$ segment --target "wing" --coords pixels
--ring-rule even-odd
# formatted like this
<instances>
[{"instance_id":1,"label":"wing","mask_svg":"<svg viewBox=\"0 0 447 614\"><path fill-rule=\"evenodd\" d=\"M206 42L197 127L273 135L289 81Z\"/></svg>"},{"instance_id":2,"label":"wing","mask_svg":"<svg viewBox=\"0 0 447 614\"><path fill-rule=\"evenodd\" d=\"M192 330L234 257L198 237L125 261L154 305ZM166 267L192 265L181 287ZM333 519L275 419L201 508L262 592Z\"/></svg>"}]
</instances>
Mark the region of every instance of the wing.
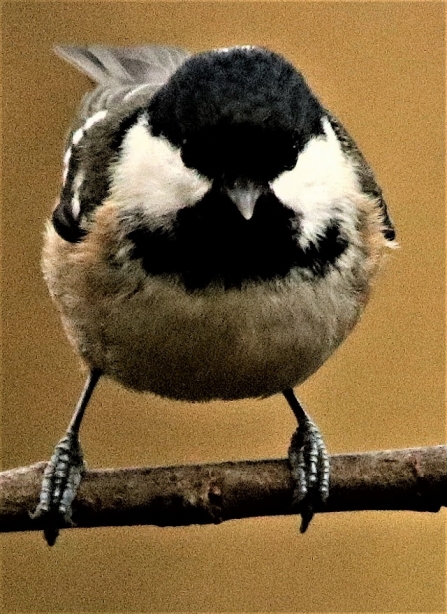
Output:
<instances>
[{"instance_id":1,"label":"wing","mask_svg":"<svg viewBox=\"0 0 447 614\"><path fill-rule=\"evenodd\" d=\"M384 226L384 235L387 240L394 241L396 234L394 225L388 211L388 208L381 189L376 180L373 172L355 142L338 119L334 117L331 113L325 110L332 127L337 136L344 151L355 161L358 175L362 189L376 198L381 212Z\"/></svg>"},{"instance_id":2,"label":"wing","mask_svg":"<svg viewBox=\"0 0 447 614\"><path fill-rule=\"evenodd\" d=\"M131 102L137 104L141 101L147 101L152 97L156 90L160 88L183 63L190 56L187 52L177 48L160 46L130 47L87 46L64 46L55 47L56 54L70 63L91 78L97 87L85 96L80 109L78 118L80 123L99 111L112 108L122 103Z\"/></svg>"},{"instance_id":3,"label":"wing","mask_svg":"<svg viewBox=\"0 0 447 614\"><path fill-rule=\"evenodd\" d=\"M78 242L86 233L83 224L93 210L102 204L108 193L110 183L109 168L116 156L126 132L149 102L155 92L161 87L189 56L185 51L168 47L141 47L129 48L94 46L84 47L62 46L56 48L56 53L90 77L97 86L92 92L87 93L83 100L69 135L64 158L64 173L60 200L53 213L53 224L60 236L70 242Z\"/></svg>"}]
</instances>

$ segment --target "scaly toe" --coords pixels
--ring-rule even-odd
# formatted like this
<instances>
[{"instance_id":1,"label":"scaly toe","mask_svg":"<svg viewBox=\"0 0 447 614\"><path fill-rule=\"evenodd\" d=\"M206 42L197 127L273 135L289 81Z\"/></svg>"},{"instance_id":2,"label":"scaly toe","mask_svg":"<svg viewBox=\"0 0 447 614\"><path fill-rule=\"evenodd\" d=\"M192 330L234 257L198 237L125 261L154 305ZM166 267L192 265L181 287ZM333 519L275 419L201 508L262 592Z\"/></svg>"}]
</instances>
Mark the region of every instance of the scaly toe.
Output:
<instances>
[{"instance_id":1,"label":"scaly toe","mask_svg":"<svg viewBox=\"0 0 447 614\"><path fill-rule=\"evenodd\" d=\"M318 428L307 416L295 432L292 438L289 450L289 460L293 477L296 483L294 491L292 504L294 508L298 510L302 518L300 532L305 533L314 515L314 509L325 503L329 492L329 477L330 473L329 458L325 446Z\"/></svg>"},{"instance_id":2,"label":"scaly toe","mask_svg":"<svg viewBox=\"0 0 447 614\"><path fill-rule=\"evenodd\" d=\"M43 519L45 525L44 532L45 539L49 545L53 545L58 537L60 526L72 525L71 516L72 512L71 505L76 495L84 469L83 456L77 435L68 432L55 447L54 452L44 472L40 495L40 499L35 511L29 515L34 519Z\"/></svg>"}]
</instances>

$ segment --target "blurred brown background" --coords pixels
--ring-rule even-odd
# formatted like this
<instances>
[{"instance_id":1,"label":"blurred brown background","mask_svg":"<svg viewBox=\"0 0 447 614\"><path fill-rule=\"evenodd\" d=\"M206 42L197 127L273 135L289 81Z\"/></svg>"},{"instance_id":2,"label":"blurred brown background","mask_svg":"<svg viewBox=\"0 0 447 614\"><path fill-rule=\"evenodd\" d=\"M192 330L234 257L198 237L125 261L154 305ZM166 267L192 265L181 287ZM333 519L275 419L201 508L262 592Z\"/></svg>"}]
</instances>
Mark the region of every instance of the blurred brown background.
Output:
<instances>
[{"instance_id":1,"label":"blurred brown background","mask_svg":"<svg viewBox=\"0 0 447 614\"><path fill-rule=\"evenodd\" d=\"M4 130L3 277L3 468L24 465L47 458L65 429L83 382L77 359L71 351L41 278L39 265L43 226L58 192L64 136L79 98L89 86L88 80L52 54L55 43L168 44L199 50L236 44L262 44L282 53L300 67L323 102L341 118L362 148L382 183L397 227L401 249L390 256L362 322L341 349L298 393L320 426L332 453L444 443L444 3L269 3L221 2L217 3L13 2L4 4L3 27ZM51 551L38 534L2 535L4 607L10 611L346 611L444 611L445 545L445 514L387 513L328 514L317 517L306 536L299 535L297 518L267 518L230 522L221 526L162 529L153 527L66 531ZM177 404L125 391L113 382L102 382L95 394L83 426L82 439L90 467L150 465L284 456L294 427L293 417L281 395L267 400L199 405Z\"/></svg>"}]
</instances>

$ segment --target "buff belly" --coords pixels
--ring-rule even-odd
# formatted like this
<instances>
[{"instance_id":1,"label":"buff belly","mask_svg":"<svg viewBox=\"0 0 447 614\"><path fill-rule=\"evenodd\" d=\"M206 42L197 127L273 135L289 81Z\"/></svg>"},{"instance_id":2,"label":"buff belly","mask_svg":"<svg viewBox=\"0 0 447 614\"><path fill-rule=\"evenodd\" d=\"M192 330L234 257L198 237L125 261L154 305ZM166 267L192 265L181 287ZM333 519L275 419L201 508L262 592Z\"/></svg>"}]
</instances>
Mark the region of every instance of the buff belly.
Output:
<instances>
[{"instance_id":1,"label":"buff belly","mask_svg":"<svg viewBox=\"0 0 447 614\"><path fill-rule=\"evenodd\" d=\"M318 369L347 335L359 317L366 293L364 284L359 284L359 271L344 275L335 270L322 279L309 281L295 270L285 279L258 284L252 283L241 289L224 290L216 288L190 294L174 279L148 276L137 261L128 258L115 225L113 211L107 217L107 204L102 210L93 231L79 244L71 244L64 241L48 226L43 261L44 276L60 312L68 337L89 367L95 367L127 387L171 398L193 401L269 396L300 383Z\"/></svg>"}]
</instances>

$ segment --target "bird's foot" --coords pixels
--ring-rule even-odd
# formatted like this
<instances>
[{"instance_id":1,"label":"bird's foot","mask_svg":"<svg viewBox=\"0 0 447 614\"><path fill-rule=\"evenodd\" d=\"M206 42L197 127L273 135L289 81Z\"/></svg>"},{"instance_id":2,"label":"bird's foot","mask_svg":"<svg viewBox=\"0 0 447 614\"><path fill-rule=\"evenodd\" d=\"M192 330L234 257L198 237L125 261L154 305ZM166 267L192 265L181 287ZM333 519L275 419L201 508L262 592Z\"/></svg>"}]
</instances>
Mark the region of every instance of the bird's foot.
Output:
<instances>
[{"instance_id":1,"label":"bird's foot","mask_svg":"<svg viewBox=\"0 0 447 614\"><path fill-rule=\"evenodd\" d=\"M327 500L329 492L329 481L330 471L329 456L319 429L304 411L300 419L300 424L292 437L288 455L293 477L296 483L293 495L293 507L298 510L302 518L300 532L305 533L314 515L315 507L323 505Z\"/></svg>"},{"instance_id":2,"label":"bird's foot","mask_svg":"<svg viewBox=\"0 0 447 614\"><path fill-rule=\"evenodd\" d=\"M44 519L44 536L47 542L51 547L55 543L61 526L73 525L71 518L72 511L71 505L76 495L84 469L83 455L78 435L69 430L56 446L52 456L44 472L41 489L39 503L35 511L31 515L31 519Z\"/></svg>"}]
</instances>

